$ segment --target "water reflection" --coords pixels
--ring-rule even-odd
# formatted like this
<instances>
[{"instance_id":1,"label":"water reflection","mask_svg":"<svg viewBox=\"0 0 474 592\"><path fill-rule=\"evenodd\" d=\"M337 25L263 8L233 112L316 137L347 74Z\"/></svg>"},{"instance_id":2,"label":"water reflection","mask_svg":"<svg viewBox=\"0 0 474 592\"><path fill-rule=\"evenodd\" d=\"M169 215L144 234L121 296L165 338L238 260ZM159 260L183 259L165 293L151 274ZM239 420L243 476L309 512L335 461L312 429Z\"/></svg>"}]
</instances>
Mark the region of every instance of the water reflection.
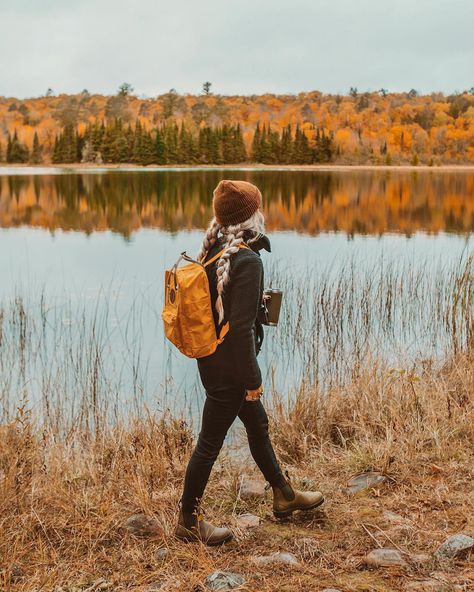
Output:
<instances>
[{"instance_id":1,"label":"water reflection","mask_svg":"<svg viewBox=\"0 0 474 592\"><path fill-rule=\"evenodd\" d=\"M393 231L409 236L418 231L433 233L441 231L462 234L474 231L474 173L359 171L355 172L291 171L236 171L214 170L162 171L120 171L94 174L78 173L55 175L0 175L0 227L15 227L25 225L50 229L78 230L87 233L108 229L127 237L141 227L157 228L174 232L179 230L205 227L212 214L212 190L221 178L240 178L256 183L262 190L268 230L295 230L313 235L329 231L342 231L349 235L378 235Z\"/></svg>"}]
</instances>

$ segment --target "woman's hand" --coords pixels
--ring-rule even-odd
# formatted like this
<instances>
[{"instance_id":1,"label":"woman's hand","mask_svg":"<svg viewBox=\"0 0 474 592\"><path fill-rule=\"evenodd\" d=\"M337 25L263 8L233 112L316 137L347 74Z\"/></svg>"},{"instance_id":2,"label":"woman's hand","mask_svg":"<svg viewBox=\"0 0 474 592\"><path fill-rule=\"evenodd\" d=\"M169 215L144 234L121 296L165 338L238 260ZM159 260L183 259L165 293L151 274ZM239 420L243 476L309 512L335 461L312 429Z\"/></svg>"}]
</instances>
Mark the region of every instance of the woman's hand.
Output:
<instances>
[{"instance_id":1,"label":"woman's hand","mask_svg":"<svg viewBox=\"0 0 474 592\"><path fill-rule=\"evenodd\" d=\"M248 401L258 401L262 395L264 391L263 386L263 384L256 389L252 390L247 390L245 399Z\"/></svg>"}]
</instances>

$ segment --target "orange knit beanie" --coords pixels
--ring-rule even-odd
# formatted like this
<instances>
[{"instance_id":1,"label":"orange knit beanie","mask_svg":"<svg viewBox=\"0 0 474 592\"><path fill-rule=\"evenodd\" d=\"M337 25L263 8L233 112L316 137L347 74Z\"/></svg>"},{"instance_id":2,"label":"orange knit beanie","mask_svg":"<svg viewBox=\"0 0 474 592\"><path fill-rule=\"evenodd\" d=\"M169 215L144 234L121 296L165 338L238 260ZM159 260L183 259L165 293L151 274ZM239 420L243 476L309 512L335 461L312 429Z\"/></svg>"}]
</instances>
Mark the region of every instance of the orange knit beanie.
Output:
<instances>
[{"instance_id":1,"label":"orange knit beanie","mask_svg":"<svg viewBox=\"0 0 474 592\"><path fill-rule=\"evenodd\" d=\"M217 222L223 226L234 225L243 222L252 216L259 208L262 202L262 196L260 190L254 185L246 181L234 180L221 180L213 193L213 202L214 214Z\"/></svg>"}]
</instances>

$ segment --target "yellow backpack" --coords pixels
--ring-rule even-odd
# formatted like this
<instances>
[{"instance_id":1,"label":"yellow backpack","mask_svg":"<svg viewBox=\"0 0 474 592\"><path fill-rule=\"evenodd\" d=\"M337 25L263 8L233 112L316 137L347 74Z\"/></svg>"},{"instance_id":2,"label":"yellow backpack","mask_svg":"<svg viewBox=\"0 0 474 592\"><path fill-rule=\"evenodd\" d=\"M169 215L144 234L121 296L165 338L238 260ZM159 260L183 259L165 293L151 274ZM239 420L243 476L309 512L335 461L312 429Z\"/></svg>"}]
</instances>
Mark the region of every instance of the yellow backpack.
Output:
<instances>
[{"instance_id":1,"label":"yellow backpack","mask_svg":"<svg viewBox=\"0 0 474 592\"><path fill-rule=\"evenodd\" d=\"M165 336L185 355L192 358L200 358L213 354L230 329L228 321L223 325L217 337L213 316L209 283L206 271L206 267L218 259L224 250L222 250L203 264L191 258L183 251L174 266L165 272L165 298L162 313ZM182 260L189 261L187 265L177 268ZM239 248L249 248L247 245L240 243Z\"/></svg>"}]
</instances>

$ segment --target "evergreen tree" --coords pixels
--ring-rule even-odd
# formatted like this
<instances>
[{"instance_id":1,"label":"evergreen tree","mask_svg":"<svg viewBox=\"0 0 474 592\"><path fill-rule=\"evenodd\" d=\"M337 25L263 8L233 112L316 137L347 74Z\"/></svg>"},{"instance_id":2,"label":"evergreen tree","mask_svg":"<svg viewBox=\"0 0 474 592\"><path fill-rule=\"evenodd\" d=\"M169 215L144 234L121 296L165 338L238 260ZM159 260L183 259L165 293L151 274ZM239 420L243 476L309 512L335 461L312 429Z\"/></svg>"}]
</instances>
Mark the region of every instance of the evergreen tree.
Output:
<instances>
[{"instance_id":1,"label":"evergreen tree","mask_svg":"<svg viewBox=\"0 0 474 592\"><path fill-rule=\"evenodd\" d=\"M35 131L32 150L30 157L30 163L33 164L39 164L43 161L42 154L42 147L39 141L38 135L36 131Z\"/></svg>"},{"instance_id":2,"label":"evergreen tree","mask_svg":"<svg viewBox=\"0 0 474 592\"><path fill-rule=\"evenodd\" d=\"M246 161L247 157L245 145L243 138L241 128L239 123L234 127L233 134L235 163L241 163Z\"/></svg>"},{"instance_id":3,"label":"evergreen tree","mask_svg":"<svg viewBox=\"0 0 474 592\"><path fill-rule=\"evenodd\" d=\"M67 124L56 138L52 158L53 163L70 163L79 162L81 155L81 150L82 140L72 124Z\"/></svg>"},{"instance_id":4,"label":"evergreen tree","mask_svg":"<svg viewBox=\"0 0 474 592\"><path fill-rule=\"evenodd\" d=\"M156 162L161 165L166 163L166 148L163 133L158 127L155 131L155 140L154 147Z\"/></svg>"},{"instance_id":5,"label":"evergreen tree","mask_svg":"<svg viewBox=\"0 0 474 592\"><path fill-rule=\"evenodd\" d=\"M278 132L274 130L269 129L268 136L269 160L269 162L274 163L281 163L281 145L280 136Z\"/></svg>"},{"instance_id":6,"label":"evergreen tree","mask_svg":"<svg viewBox=\"0 0 474 592\"><path fill-rule=\"evenodd\" d=\"M293 162L297 164L307 164L311 163L313 159L311 150L309 146L309 142L307 137L305 133L301 130L298 123L296 128L295 135L293 157Z\"/></svg>"},{"instance_id":7,"label":"evergreen tree","mask_svg":"<svg viewBox=\"0 0 474 592\"><path fill-rule=\"evenodd\" d=\"M7 142L6 159L6 163L11 162L12 143L12 139L10 133L8 133Z\"/></svg>"},{"instance_id":8,"label":"evergreen tree","mask_svg":"<svg viewBox=\"0 0 474 592\"><path fill-rule=\"evenodd\" d=\"M8 134L7 157L7 163L27 163L29 158L29 153L28 148L24 144L20 142L18 138L17 131L15 130L13 138Z\"/></svg>"},{"instance_id":9,"label":"evergreen tree","mask_svg":"<svg viewBox=\"0 0 474 592\"><path fill-rule=\"evenodd\" d=\"M264 125L261 133L260 140L260 146L259 150L260 154L260 162L265 163L271 163L270 152L270 148L268 140L268 135L266 126Z\"/></svg>"},{"instance_id":10,"label":"evergreen tree","mask_svg":"<svg viewBox=\"0 0 474 592\"><path fill-rule=\"evenodd\" d=\"M261 162L261 135L260 126L258 122L254 134L252 144L251 152L251 156L252 162L256 163Z\"/></svg>"},{"instance_id":11,"label":"evergreen tree","mask_svg":"<svg viewBox=\"0 0 474 592\"><path fill-rule=\"evenodd\" d=\"M282 133L280 147L280 158L279 162L283 164L288 164L292 162L293 158L293 143L291 131L291 127L289 124L283 129Z\"/></svg>"}]
</instances>

